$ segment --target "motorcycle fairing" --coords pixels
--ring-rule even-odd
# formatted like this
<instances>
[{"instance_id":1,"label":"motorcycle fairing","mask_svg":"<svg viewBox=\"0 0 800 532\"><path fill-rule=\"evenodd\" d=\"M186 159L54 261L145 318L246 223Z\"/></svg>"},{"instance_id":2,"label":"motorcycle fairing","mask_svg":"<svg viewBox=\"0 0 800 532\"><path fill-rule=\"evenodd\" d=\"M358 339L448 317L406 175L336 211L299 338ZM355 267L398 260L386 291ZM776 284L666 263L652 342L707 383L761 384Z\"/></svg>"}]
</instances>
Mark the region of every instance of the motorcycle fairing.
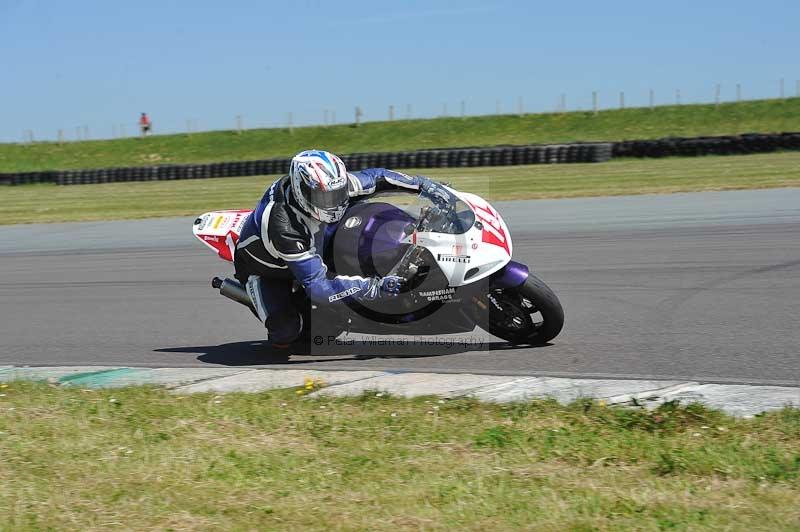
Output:
<instances>
[{"instance_id":1,"label":"motorcycle fairing","mask_svg":"<svg viewBox=\"0 0 800 532\"><path fill-rule=\"evenodd\" d=\"M224 210L205 213L196 218L193 225L193 232L196 237L207 246L216 252L219 258L232 263L234 251L246 219L253 210Z\"/></svg>"},{"instance_id":2,"label":"motorcycle fairing","mask_svg":"<svg viewBox=\"0 0 800 532\"><path fill-rule=\"evenodd\" d=\"M499 213L487 202L476 195L462 192L450 190L468 204L475 214L476 222L464 234L454 234L435 232L421 232L410 235L403 240L403 244L417 244L428 249L449 281L450 286L457 287L472 283L488 277L502 268L511 260L512 246L509 230Z\"/></svg>"}]
</instances>

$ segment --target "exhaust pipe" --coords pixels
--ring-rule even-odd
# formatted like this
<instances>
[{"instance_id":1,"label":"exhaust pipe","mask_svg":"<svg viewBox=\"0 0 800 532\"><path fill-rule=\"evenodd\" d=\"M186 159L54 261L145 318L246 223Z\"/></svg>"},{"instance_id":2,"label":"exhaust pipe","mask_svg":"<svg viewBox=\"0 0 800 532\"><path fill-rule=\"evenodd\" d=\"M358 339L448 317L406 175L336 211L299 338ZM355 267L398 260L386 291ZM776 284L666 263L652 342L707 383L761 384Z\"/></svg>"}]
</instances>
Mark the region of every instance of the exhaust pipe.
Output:
<instances>
[{"instance_id":1,"label":"exhaust pipe","mask_svg":"<svg viewBox=\"0 0 800 532\"><path fill-rule=\"evenodd\" d=\"M219 290L220 294L251 309L251 311L256 312L249 297L245 289L238 281L228 278L222 279L218 277L214 277L211 282L212 287Z\"/></svg>"}]
</instances>

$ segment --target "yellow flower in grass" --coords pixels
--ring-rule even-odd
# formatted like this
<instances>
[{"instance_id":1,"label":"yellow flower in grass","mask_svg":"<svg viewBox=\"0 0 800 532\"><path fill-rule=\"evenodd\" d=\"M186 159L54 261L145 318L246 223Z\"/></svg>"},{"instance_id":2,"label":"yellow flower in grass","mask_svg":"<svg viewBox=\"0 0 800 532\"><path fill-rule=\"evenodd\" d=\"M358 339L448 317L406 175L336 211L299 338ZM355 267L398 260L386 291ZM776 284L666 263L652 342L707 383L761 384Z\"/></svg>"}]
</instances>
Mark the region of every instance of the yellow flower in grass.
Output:
<instances>
[{"instance_id":1,"label":"yellow flower in grass","mask_svg":"<svg viewBox=\"0 0 800 532\"><path fill-rule=\"evenodd\" d=\"M305 377L303 387L308 391L312 391L324 387L325 383L322 379L314 379L310 377Z\"/></svg>"}]
</instances>

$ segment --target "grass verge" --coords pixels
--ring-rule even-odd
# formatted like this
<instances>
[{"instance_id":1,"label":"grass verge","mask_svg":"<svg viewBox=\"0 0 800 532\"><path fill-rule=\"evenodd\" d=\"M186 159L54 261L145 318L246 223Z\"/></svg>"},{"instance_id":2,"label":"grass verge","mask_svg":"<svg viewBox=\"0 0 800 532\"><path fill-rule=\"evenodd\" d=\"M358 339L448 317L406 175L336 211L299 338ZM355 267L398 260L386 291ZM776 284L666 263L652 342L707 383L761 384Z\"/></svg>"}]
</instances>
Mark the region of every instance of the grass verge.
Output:
<instances>
[{"instance_id":1,"label":"grass verge","mask_svg":"<svg viewBox=\"0 0 800 532\"><path fill-rule=\"evenodd\" d=\"M458 189L477 193L491 200L553 198L783 187L800 186L800 152L725 157L676 158L637 160L625 159L596 164L543 165L513 167L428 169L419 171L436 178L449 181ZM0 224L130 219L199 214L210 210L230 208L252 208L274 176L76 186L34 185L3 188L0 206Z\"/></svg>"},{"instance_id":2,"label":"grass verge","mask_svg":"<svg viewBox=\"0 0 800 532\"><path fill-rule=\"evenodd\" d=\"M695 405L684 407L668 404L653 412L607 407L585 400L565 407L549 401L501 405L480 404L472 400L398 399L372 393L349 399L305 398L287 390L258 394L172 396L164 390L140 387L112 390L87 390L14 381L0 390L0 512L5 530L103 530L114 528L173 530L361 530L680 529L788 530L800 527L800 410L790 409L740 421Z\"/></svg>"},{"instance_id":3,"label":"grass verge","mask_svg":"<svg viewBox=\"0 0 800 532\"><path fill-rule=\"evenodd\" d=\"M674 106L603 111L597 114L582 112L452 118L367 123L357 128L350 125L296 128L292 133L285 129L249 130L240 135L230 130L186 135L170 135L100 141L65 143L37 143L32 145L0 144L0 173L58 169L69 169L246 160L292 155L302 150L314 147L341 153L403 150L446 147L568 142L572 141L642 139L672 136L700 136L736 134L750 132L800 131L800 97L783 100L763 100L738 103Z\"/></svg>"}]
</instances>

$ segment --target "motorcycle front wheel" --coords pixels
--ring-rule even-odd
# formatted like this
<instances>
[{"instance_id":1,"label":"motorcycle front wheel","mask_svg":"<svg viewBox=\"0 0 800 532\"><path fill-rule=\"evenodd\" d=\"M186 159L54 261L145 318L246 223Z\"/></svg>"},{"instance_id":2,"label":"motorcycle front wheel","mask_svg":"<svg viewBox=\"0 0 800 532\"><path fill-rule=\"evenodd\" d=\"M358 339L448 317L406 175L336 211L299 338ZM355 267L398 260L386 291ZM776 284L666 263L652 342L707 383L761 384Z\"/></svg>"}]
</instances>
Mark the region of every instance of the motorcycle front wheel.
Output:
<instances>
[{"instance_id":1,"label":"motorcycle front wheel","mask_svg":"<svg viewBox=\"0 0 800 532\"><path fill-rule=\"evenodd\" d=\"M489 332L494 335L507 341L512 344L530 344L534 345L547 343L558 335L562 329L564 321L564 312L560 302L554 292L540 279L531 273L522 285L511 288L493 288L485 297L485 303L489 310Z\"/></svg>"}]
</instances>

